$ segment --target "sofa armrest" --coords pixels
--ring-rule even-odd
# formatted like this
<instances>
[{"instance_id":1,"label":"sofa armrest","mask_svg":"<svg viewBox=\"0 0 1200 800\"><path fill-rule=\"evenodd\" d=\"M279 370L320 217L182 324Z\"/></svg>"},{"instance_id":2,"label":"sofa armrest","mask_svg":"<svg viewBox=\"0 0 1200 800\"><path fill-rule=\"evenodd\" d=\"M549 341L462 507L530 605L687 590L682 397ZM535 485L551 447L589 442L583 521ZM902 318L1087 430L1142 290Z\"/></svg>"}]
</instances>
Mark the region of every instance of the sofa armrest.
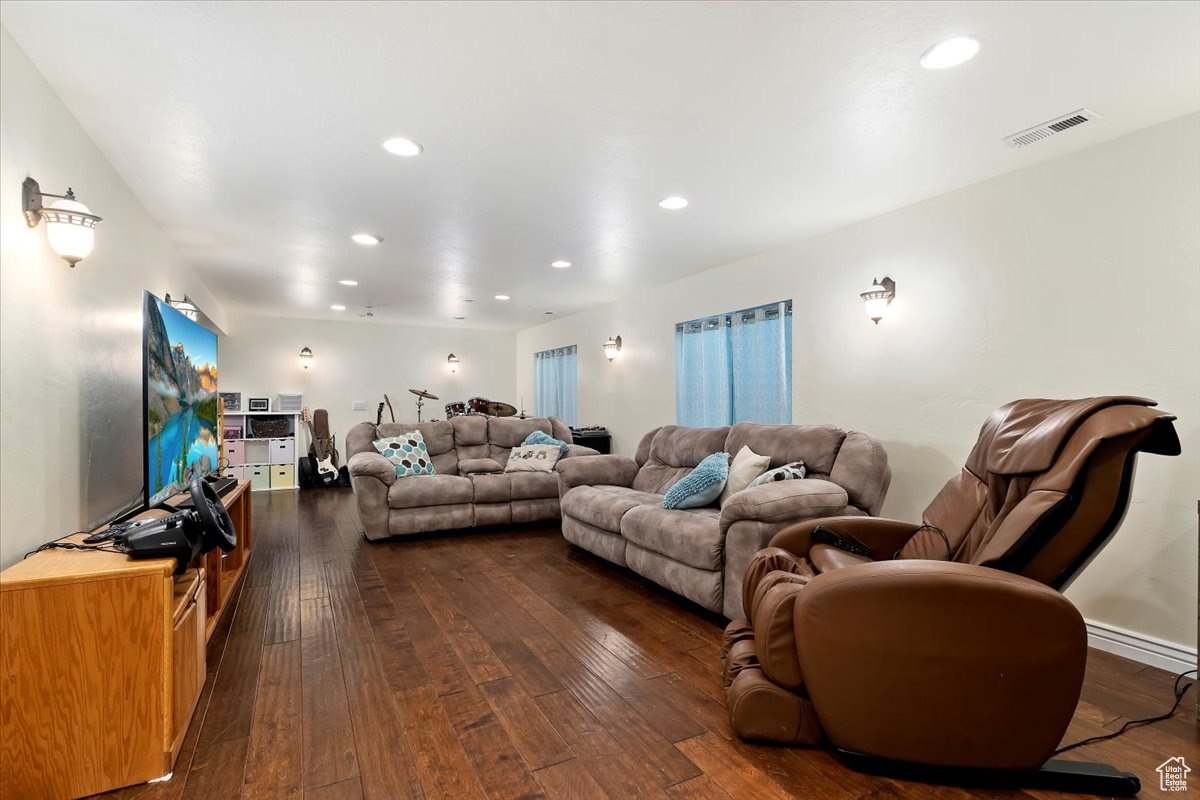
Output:
<instances>
[{"instance_id":1,"label":"sofa armrest","mask_svg":"<svg viewBox=\"0 0 1200 800\"><path fill-rule=\"evenodd\" d=\"M1087 633L1081 614L1061 594L1033 580L997 570L967 564L921 560L905 560L858 565L815 576L796 596L793 612L800 671L825 731L835 747L898 761L998 769L1037 768L1051 755L1069 725L1079 696L1087 654Z\"/></svg>"},{"instance_id":2,"label":"sofa armrest","mask_svg":"<svg viewBox=\"0 0 1200 800\"><path fill-rule=\"evenodd\" d=\"M843 488L831 482L818 479L800 479L785 481L779 481L748 488L731 496L721 509L721 527L723 532L728 530L729 526L740 520L750 520L769 523L777 523L823 517L844 512L848 503L847 493Z\"/></svg>"},{"instance_id":3,"label":"sofa armrest","mask_svg":"<svg viewBox=\"0 0 1200 800\"><path fill-rule=\"evenodd\" d=\"M892 519L858 516L833 516L806 520L785 528L772 538L769 546L781 548L799 556L807 556L812 545L811 535L819 525L866 546L871 552L871 557L877 561L888 560L913 537L921 525Z\"/></svg>"},{"instance_id":4,"label":"sofa armrest","mask_svg":"<svg viewBox=\"0 0 1200 800\"><path fill-rule=\"evenodd\" d=\"M559 476L560 494L575 486L590 485L613 485L630 487L638 471L638 466L632 459L621 455L596 455L587 457L561 459L555 466Z\"/></svg>"},{"instance_id":5,"label":"sofa armrest","mask_svg":"<svg viewBox=\"0 0 1200 800\"><path fill-rule=\"evenodd\" d=\"M347 463L348 470L352 478L357 477L375 477L386 486L393 484L397 478L394 465L387 459L377 452L359 452L350 457Z\"/></svg>"},{"instance_id":6,"label":"sofa armrest","mask_svg":"<svg viewBox=\"0 0 1200 800\"><path fill-rule=\"evenodd\" d=\"M570 444L568 451L562 458L586 456L592 456L601 455L598 450L588 447L574 444Z\"/></svg>"}]
</instances>

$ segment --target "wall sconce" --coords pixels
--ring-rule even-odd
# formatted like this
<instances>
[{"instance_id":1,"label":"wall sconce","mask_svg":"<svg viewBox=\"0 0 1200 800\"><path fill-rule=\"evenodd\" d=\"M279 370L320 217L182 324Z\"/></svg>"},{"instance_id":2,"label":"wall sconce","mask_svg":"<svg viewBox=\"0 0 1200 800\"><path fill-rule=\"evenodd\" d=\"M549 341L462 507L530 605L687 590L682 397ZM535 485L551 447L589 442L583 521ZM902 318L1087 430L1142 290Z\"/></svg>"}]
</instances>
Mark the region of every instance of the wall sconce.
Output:
<instances>
[{"instance_id":1,"label":"wall sconce","mask_svg":"<svg viewBox=\"0 0 1200 800\"><path fill-rule=\"evenodd\" d=\"M22 205L29 228L37 227L39 221L45 221L48 241L52 249L73 268L77 262L88 256L93 249L95 228L102 218L91 213L87 207L75 199L72 189L68 188L66 195L56 195L42 192L36 180L26 177L22 189ZM43 197L58 198L48 206L43 205Z\"/></svg>"},{"instance_id":2,"label":"wall sconce","mask_svg":"<svg viewBox=\"0 0 1200 800\"><path fill-rule=\"evenodd\" d=\"M605 355L611 363L620 351L622 347L622 336L617 336L614 338L609 338L603 345Z\"/></svg>"},{"instance_id":3,"label":"wall sconce","mask_svg":"<svg viewBox=\"0 0 1200 800\"><path fill-rule=\"evenodd\" d=\"M866 291L861 293L860 296L864 303L867 316L876 324L885 316L887 306L891 304L895 296L895 282L887 276L881 280L877 279L873 280L872 286Z\"/></svg>"},{"instance_id":4,"label":"wall sconce","mask_svg":"<svg viewBox=\"0 0 1200 800\"><path fill-rule=\"evenodd\" d=\"M164 302L178 311L191 320L197 321L199 308L186 298L182 300L173 300L168 292L164 298Z\"/></svg>"},{"instance_id":5,"label":"wall sconce","mask_svg":"<svg viewBox=\"0 0 1200 800\"><path fill-rule=\"evenodd\" d=\"M452 374L456 374L460 361L452 352L447 358L448 371Z\"/></svg>"},{"instance_id":6,"label":"wall sconce","mask_svg":"<svg viewBox=\"0 0 1200 800\"><path fill-rule=\"evenodd\" d=\"M306 370L307 370L314 360L314 355L312 350L307 347L303 347L299 354L299 361L301 366Z\"/></svg>"}]
</instances>

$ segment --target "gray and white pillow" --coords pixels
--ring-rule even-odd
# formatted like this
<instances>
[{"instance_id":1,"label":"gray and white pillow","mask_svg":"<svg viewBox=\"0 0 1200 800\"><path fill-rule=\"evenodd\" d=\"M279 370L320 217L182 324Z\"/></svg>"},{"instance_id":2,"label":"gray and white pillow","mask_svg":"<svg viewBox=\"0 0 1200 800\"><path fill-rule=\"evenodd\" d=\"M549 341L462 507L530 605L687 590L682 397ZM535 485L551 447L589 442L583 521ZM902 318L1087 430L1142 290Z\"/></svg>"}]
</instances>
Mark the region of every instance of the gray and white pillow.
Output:
<instances>
[{"instance_id":1,"label":"gray and white pillow","mask_svg":"<svg viewBox=\"0 0 1200 800\"><path fill-rule=\"evenodd\" d=\"M768 471L759 476L750 483L750 488L778 481L803 479L806 475L806 468L803 461L796 461Z\"/></svg>"},{"instance_id":2,"label":"gray and white pillow","mask_svg":"<svg viewBox=\"0 0 1200 800\"><path fill-rule=\"evenodd\" d=\"M521 445L512 449L504 469L504 473L521 472L552 472L562 453L557 445L542 444Z\"/></svg>"}]
</instances>

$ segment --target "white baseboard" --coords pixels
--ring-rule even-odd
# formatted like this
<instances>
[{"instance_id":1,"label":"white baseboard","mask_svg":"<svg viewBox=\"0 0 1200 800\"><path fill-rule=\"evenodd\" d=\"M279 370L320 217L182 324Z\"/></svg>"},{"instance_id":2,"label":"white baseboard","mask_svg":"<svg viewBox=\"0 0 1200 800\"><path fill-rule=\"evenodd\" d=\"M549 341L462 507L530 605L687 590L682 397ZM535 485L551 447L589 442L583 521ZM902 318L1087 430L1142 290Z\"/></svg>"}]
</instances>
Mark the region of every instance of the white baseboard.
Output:
<instances>
[{"instance_id":1,"label":"white baseboard","mask_svg":"<svg viewBox=\"0 0 1200 800\"><path fill-rule=\"evenodd\" d=\"M1088 635L1089 646L1176 674L1197 668L1197 650L1129 631L1113 626L1088 620L1086 624Z\"/></svg>"}]
</instances>

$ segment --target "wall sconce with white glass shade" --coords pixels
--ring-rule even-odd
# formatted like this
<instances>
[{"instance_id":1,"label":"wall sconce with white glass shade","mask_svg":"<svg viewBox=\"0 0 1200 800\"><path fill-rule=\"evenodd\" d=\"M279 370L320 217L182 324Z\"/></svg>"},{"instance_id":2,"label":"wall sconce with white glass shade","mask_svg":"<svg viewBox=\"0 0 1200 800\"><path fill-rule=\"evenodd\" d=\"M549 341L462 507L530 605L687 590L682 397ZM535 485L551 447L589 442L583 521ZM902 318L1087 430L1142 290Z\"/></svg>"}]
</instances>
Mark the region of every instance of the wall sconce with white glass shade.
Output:
<instances>
[{"instance_id":1,"label":"wall sconce with white glass shade","mask_svg":"<svg viewBox=\"0 0 1200 800\"><path fill-rule=\"evenodd\" d=\"M460 359L455 354L451 353L447 358L447 364L449 372L452 374L456 373L460 364Z\"/></svg>"},{"instance_id":2,"label":"wall sconce with white glass shade","mask_svg":"<svg viewBox=\"0 0 1200 800\"><path fill-rule=\"evenodd\" d=\"M303 347L299 354L299 362L303 369L307 370L314 363L314 352L308 347Z\"/></svg>"},{"instance_id":3,"label":"wall sconce with white glass shade","mask_svg":"<svg viewBox=\"0 0 1200 800\"><path fill-rule=\"evenodd\" d=\"M863 300L867 316L876 324L886 315L887 308L892 302L895 296L895 281L885 276L882 280L878 279L873 280L872 286L866 291L861 293L859 297Z\"/></svg>"},{"instance_id":4,"label":"wall sconce with white glass shade","mask_svg":"<svg viewBox=\"0 0 1200 800\"><path fill-rule=\"evenodd\" d=\"M47 239L52 249L72 267L91 253L94 245L95 228L102 219L76 200L72 189L68 188L65 195L58 195L42 192L37 181L28 176L22 184L22 206L29 227L35 228L41 220L46 223ZM47 206L42 203L45 197L57 198Z\"/></svg>"},{"instance_id":5,"label":"wall sconce with white glass shade","mask_svg":"<svg viewBox=\"0 0 1200 800\"><path fill-rule=\"evenodd\" d=\"M199 310L197 306L185 297L183 300L174 300L168 292L164 298L164 302L181 313L190 320L195 321L198 319L198 314Z\"/></svg>"},{"instance_id":6,"label":"wall sconce with white glass shade","mask_svg":"<svg viewBox=\"0 0 1200 800\"><path fill-rule=\"evenodd\" d=\"M611 363L620 351L622 347L622 337L618 335L614 338L610 337L603 345L605 355Z\"/></svg>"}]
</instances>

